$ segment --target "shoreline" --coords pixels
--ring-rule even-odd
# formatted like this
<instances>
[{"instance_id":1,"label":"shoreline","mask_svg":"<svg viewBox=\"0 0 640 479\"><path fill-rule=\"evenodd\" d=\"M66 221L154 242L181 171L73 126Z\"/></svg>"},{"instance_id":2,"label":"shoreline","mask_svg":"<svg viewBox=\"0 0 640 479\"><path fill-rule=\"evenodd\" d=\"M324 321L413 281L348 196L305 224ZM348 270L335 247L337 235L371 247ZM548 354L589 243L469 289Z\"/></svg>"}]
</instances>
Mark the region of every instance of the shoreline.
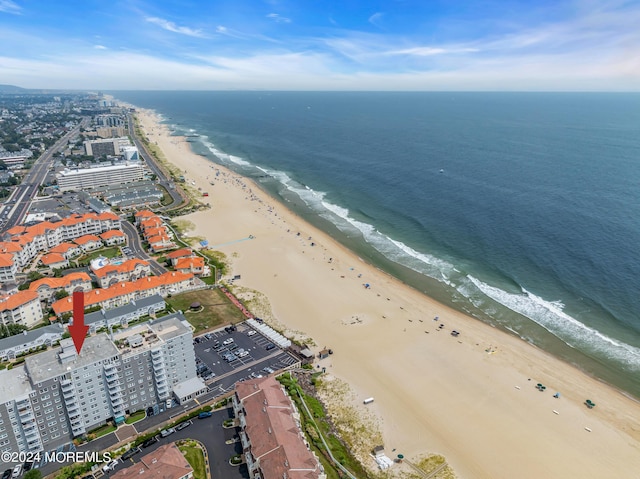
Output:
<instances>
[{"instance_id":1,"label":"shoreline","mask_svg":"<svg viewBox=\"0 0 640 479\"><path fill-rule=\"evenodd\" d=\"M535 477L542 474L552 477L596 477L615 473L620 477L629 477L640 465L640 407L636 401L519 338L446 307L362 259L336 241L285 208L253 182L193 152L185 138L171 136L166 126L158 124L153 112L139 109L137 115L150 141L156 141L167 158L208 193L212 209L183 217L197 225L191 235L205 237L214 245L222 245L253 234L256 240L237 242L220 248L231 260L234 273L242 275L241 285L265 293L279 322L314 339L320 347L327 345L337 351L330 361L325 360L331 373L349 383L357 398L375 396L371 409L378 415L387 451L395 448L409 458L425 452L443 453L460 477ZM562 392L561 400L534 388L539 381ZM213 187L202 177L217 169L222 176ZM587 411L582 403L589 396L599 407ZM432 317L439 316L446 328L440 329ZM450 336L451 329L461 330L460 338ZM540 464L534 457L545 457L547 462ZM561 409L557 416L550 408ZM367 280L372 288L361 286Z\"/></svg>"}]
</instances>

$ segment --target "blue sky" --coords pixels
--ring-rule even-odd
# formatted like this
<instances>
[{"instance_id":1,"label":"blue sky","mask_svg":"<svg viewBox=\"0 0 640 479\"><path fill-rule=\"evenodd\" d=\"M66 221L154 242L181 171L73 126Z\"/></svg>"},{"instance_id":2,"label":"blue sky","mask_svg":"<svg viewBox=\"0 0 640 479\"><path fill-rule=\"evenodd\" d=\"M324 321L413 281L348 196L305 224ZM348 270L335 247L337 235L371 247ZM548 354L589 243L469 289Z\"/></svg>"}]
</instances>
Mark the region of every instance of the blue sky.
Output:
<instances>
[{"instance_id":1,"label":"blue sky","mask_svg":"<svg viewBox=\"0 0 640 479\"><path fill-rule=\"evenodd\" d=\"M415 0L246 0L104 1L0 0L0 83L32 88L96 89L161 89L394 90L483 90L640 91L640 0L555 0L479 0L473 1Z\"/></svg>"}]
</instances>

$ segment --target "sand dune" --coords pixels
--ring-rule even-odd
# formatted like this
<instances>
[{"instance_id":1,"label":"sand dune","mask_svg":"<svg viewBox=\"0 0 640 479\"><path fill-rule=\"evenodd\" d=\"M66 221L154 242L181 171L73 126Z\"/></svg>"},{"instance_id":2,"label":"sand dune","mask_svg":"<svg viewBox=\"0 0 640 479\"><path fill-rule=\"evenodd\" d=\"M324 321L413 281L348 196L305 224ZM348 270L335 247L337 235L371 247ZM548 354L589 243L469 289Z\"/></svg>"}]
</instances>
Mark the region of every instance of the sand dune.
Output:
<instances>
[{"instance_id":1,"label":"sand dune","mask_svg":"<svg viewBox=\"0 0 640 479\"><path fill-rule=\"evenodd\" d=\"M378 414L387 451L394 449L410 458L425 452L443 453L460 478L637 478L640 470L640 405L626 396L522 341L442 305L367 264L326 235L295 216L249 181L192 153L183 138L168 136L167 128L158 124L153 112L142 111L138 114L144 129L175 165L185 172L188 181L208 192L211 209L185 217L197 226L190 234L204 237L232 260L234 274L242 274L239 284L266 293L278 320L292 330L302 331L314 339L318 347L329 346L336 353L325 361L330 372L348 382L356 393L358 407L372 408ZM583 403L590 397L598 406L588 410ZM365 397L375 397L375 403L366 406L361 403ZM548 386L544 393L535 389L538 382ZM449 333L455 329L462 333L456 338ZM552 397L555 391L561 392L561 398Z\"/></svg>"}]
</instances>

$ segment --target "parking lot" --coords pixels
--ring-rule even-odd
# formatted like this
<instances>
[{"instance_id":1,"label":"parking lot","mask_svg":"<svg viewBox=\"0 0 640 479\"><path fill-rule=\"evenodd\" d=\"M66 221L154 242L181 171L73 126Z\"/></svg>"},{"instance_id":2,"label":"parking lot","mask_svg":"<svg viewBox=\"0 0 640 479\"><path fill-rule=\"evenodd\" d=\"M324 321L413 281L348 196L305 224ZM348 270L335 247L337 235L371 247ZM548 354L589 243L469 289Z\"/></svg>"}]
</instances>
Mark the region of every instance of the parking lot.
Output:
<instances>
[{"instance_id":1,"label":"parking lot","mask_svg":"<svg viewBox=\"0 0 640 479\"><path fill-rule=\"evenodd\" d=\"M223 393L232 389L237 381L263 376L290 366L298 361L295 357L277 347L268 339L242 322L235 330L228 328L205 334L194 338L194 344L198 373L208 385L210 390Z\"/></svg>"}]
</instances>

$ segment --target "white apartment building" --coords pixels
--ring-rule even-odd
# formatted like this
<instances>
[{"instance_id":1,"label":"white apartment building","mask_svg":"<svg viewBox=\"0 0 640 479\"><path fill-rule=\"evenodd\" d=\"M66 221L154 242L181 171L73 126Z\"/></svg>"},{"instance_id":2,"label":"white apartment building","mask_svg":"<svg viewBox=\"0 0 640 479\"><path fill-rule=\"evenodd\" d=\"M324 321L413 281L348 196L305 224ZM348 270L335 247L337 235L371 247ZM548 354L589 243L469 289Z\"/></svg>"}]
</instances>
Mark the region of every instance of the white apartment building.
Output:
<instances>
[{"instance_id":1,"label":"white apartment building","mask_svg":"<svg viewBox=\"0 0 640 479\"><path fill-rule=\"evenodd\" d=\"M60 191L78 191L111 185L128 183L142 180L144 176L143 166L139 163L126 164L82 169L66 169L56 174L57 183Z\"/></svg>"},{"instance_id":2,"label":"white apartment building","mask_svg":"<svg viewBox=\"0 0 640 479\"><path fill-rule=\"evenodd\" d=\"M157 412L171 398L174 389L183 389L182 383L196 380L205 391L207 387L197 378L191 329L181 312L116 333L111 337L104 333L86 338L80 356L76 351L71 339L62 340L59 347L27 357L25 363L10 370L0 370L0 451L49 451L68 443L110 420L120 425L128 414L151 407Z\"/></svg>"}]
</instances>

